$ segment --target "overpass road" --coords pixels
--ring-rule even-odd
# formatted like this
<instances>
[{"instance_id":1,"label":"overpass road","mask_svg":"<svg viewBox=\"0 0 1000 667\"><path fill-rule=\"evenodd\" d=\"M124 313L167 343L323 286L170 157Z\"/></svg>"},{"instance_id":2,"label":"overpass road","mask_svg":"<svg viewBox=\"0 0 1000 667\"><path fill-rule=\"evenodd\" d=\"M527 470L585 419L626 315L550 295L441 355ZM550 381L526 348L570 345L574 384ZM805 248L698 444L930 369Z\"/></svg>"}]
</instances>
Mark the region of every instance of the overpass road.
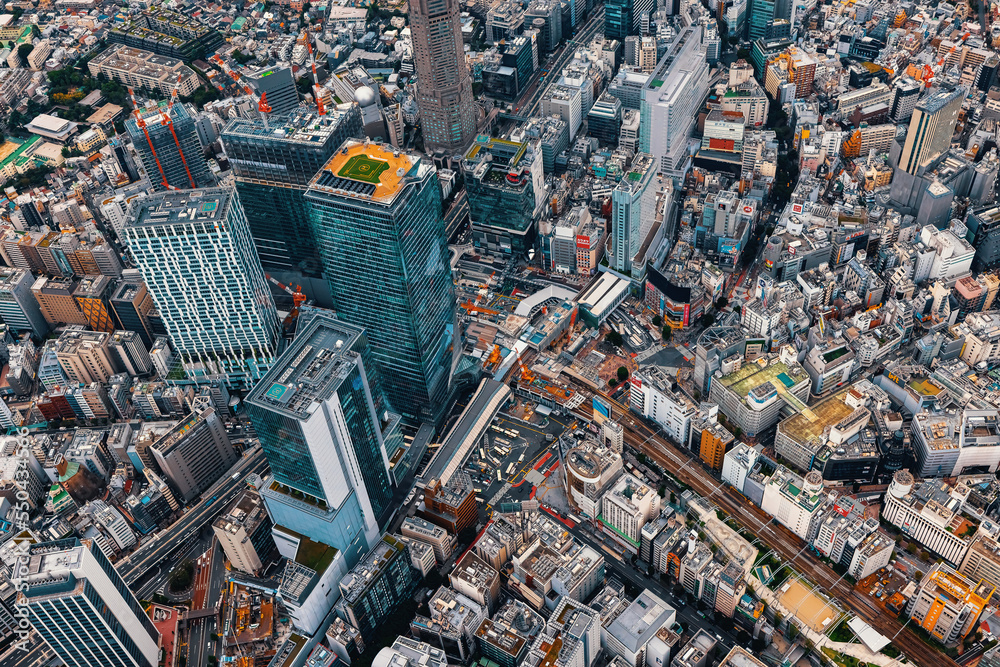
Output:
<instances>
[{"instance_id":1,"label":"overpass road","mask_svg":"<svg viewBox=\"0 0 1000 667\"><path fill-rule=\"evenodd\" d=\"M140 547L129 556L116 563L116 568L133 591L146 574L158 572L157 566L165 561L192 539L228 505L244 487L244 478L252 472L263 476L269 467L260 445L248 449L244 455L224 476L202 495L203 499L173 524ZM54 656L36 632L29 639L27 652L11 648L0 656L0 664L4 667L40 667L50 664ZM208 604L214 604L217 597L209 593Z\"/></svg>"}]
</instances>

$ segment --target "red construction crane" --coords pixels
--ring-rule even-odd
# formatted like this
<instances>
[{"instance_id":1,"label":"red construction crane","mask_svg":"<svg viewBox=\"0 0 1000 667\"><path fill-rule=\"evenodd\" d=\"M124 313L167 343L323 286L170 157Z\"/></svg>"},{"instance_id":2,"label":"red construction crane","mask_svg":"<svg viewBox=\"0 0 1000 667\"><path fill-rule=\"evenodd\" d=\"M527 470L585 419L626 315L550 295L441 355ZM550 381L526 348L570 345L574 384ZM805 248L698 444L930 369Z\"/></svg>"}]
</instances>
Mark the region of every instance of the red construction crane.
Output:
<instances>
[{"instance_id":1,"label":"red construction crane","mask_svg":"<svg viewBox=\"0 0 1000 667\"><path fill-rule=\"evenodd\" d=\"M319 85L315 59L308 32L304 30L303 35L308 52L311 66L314 85L313 92L317 107L318 115L322 116L326 114L325 106L319 92Z\"/></svg>"},{"instance_id":2,"label":"red construction crane","mask_svg":"<svg viewBox=\"0 0 1000 667\"><path fill-rule=\"evenodd\" d=\"M180 73L174 86L166 111L163 115L161 124L169 128L174 140L192 189L197 187L189 168L182 148L174 128L170 114L173 106L178 94L178 90L183 77Z\"/></svg>"},{"instance_id":3,"label":"red construction crane","mask_svg":"<svg viewBox=\"0 0 1000 667\"><path fill-rule=\"evenodd\" d=\"M271 112L271 108L266 101L266 93L262 96L258 96L248 84L242 82L240 73L234 69L219 56L217 54L209 58L214 62L237 84L252 101L256 103L259 111L261 113L266 131L268 129L267 120L267 114Z\"/></svg>"},{"instance_id":4,"label":"red construction crane","mask_svg":"<svg viewBox=\"0 0 1000 667\"><path fill-rule=\"evenodd\" d=\"M162 179L162 184L169 189L176 189L168 183L166 176L154 147L147 129L146 123L139 110L139 106L135 98L133 89L129 86L128 90L133 108L133 112L137 126L143 130L150 149Z\"/></svg>"},{"instance_id":5,"label":"red construction crane","mask_svg":"<svg viewBox=\"0 0 1000 667\"><path fill-rule=\"evenodd\" d=\"M277 286L283 291L291 295L293 303L293 308L286 317L283 323L283 328L286 335L294 333L295 327L300 311L301 306L305 303L307 298L305 294L301 292L301 287L297 284L294 290L290 287L273 278L270 274L264 273L267 280Z\"/></svg>"}]
</instances>

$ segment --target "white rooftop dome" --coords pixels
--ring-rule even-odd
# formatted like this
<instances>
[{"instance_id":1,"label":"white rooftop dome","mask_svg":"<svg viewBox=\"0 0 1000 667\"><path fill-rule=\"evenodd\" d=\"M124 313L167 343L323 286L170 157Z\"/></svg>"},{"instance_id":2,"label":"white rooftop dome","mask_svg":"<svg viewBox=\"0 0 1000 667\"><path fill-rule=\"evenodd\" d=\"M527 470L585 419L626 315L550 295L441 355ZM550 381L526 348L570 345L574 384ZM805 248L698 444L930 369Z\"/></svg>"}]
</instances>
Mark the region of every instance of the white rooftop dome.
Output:
<instances>
[{"instance_id":1,"label":"white rooftop dome","mask_svg":"<svg viewBox=\"0 0 1000 667\"><path fill-rule=\"evenodd\" d=\"M370 106L376 103L377 97L375 91L370 87L366 86L362 86L355 90L355 99L360 106L365 107Z\"/></svg>"}]
</instances>

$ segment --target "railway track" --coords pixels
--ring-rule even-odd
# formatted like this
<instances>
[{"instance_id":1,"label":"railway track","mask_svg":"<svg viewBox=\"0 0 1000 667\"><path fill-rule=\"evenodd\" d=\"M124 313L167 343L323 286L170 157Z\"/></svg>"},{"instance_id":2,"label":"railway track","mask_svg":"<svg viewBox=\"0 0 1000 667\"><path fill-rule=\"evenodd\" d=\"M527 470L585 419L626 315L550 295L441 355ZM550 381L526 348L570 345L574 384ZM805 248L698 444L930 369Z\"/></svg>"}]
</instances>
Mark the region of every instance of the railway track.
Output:
<instances>
[{"instance_id":1,"label":"railway track","mask_svg":"<svg viewBox=\"0 0 1000 667\"><path fill-rule=\"evenodd\" d=\"M714 503L736 521L754 534L784 560L821 587L848 610L859 615L876 630L885 636L912 662L923 667L960 667L957 662L927 644L896 618L879 609L876 614L868 601L861 598L851 585L826 566L808 556L804 541L786 528L771 523L772 517L723 484L706 474L699 461L652 431L649 427L633 416L625 406L601 392L597 392L621 411L620 422L625 430L625 440L630 446L656 461L660 466L700 495ZM592 388L576 380L570 380L580 389L591 395L595 393Z\"/></svg>"}]
</instances>

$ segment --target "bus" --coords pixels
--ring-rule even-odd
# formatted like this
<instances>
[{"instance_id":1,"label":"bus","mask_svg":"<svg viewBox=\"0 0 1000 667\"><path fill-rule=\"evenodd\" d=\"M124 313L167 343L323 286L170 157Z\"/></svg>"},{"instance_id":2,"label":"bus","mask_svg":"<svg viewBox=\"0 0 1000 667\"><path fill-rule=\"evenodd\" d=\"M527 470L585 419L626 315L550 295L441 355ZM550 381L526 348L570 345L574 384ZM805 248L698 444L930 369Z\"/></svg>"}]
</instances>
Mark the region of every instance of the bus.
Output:
<instances>
[{"instance_id":1,"label":"bus","mask_svg":"<svg viewBox=\"0 0 1000 667\"><path fill-rule=\"evenodd\" d=\"M578 524L582 523L582 521L577 515L573 514L570 514L566 517Z\"/></svg>"},{"instance_id":2,"label":"bus","mask_svg":"<svg viewBox=\"0 0 1000 667\"><path fill-rule=\"evenodd\" d=\"M510 476L512 472L514 467L514 463L510 463L507 468L505 472L506 476Z\"/></svg>"},{"instance_id":3,"label":"bus","mask_svg":"<svg viewBox=\"0 0 1000 667\"><path fill-rule=\"evenodd\" d=\"M526 454L522 453L519 458L518 461L518 463L522 463L524 461L525 455Z\"/></svg>"},{"instance_id":4,"label":"bus","mask_svg":"<svg viewBox=\"0 0 1000 667\"><path fill-rule=\"evenodd\" d=\"M496 472L498 482L501 481L501 473L499 469Z\"/></svg>"}]
</instances>

